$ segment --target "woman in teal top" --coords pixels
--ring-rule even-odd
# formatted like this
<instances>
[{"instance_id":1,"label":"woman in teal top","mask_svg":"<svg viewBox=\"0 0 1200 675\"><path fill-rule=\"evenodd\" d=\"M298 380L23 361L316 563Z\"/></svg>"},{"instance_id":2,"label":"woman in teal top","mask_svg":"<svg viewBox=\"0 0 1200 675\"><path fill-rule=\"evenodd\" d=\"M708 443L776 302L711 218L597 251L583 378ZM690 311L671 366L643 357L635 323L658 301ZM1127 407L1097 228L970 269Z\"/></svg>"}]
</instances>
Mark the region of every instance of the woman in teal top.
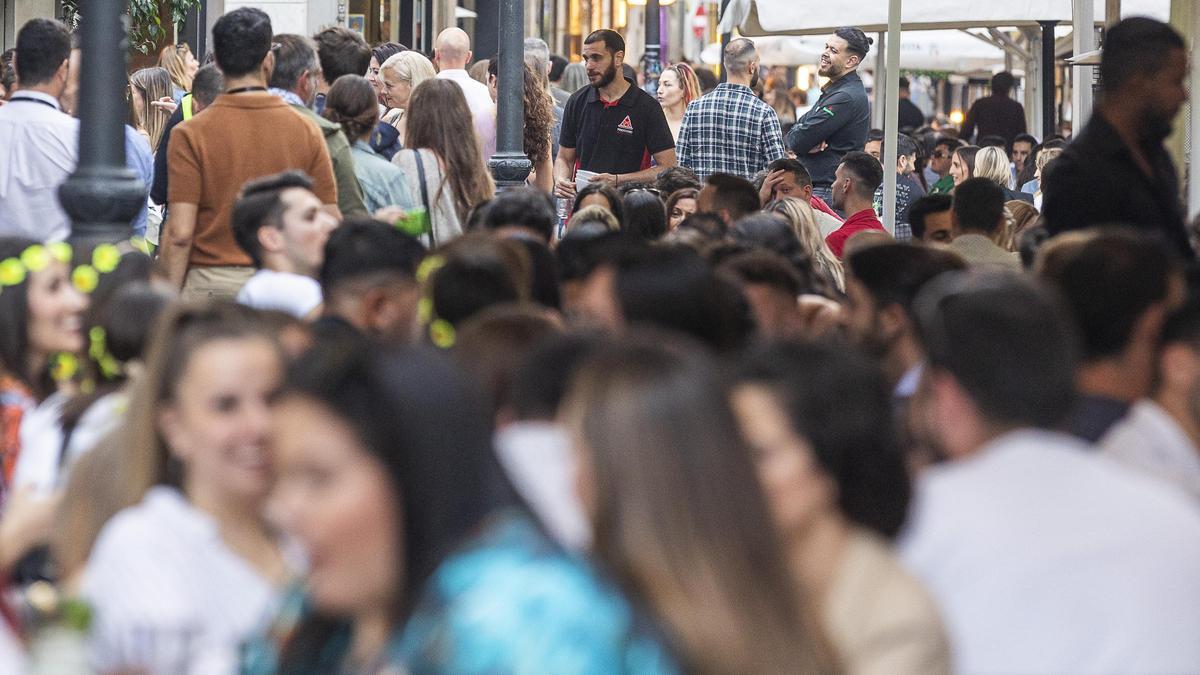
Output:
<instances>
[{"instance_id":1,"label":"woman in teal top","mask_svg":"<svg viewBox=\"0 0 1200 675\"><path fill-rule=\"evenodd\" d=\"M559 549L518 503L492 452L489 415L464 377L438 354L416 350L387 354L354 340L322 345L296 365L276 407L274 446L279 479L276 493L284 525L309 554L310 573L267 637L245 647L242 672L251 675L270 673L673 673L678 671L672 655L645 616L591 566Z\"/></svg>"},{"instance_id":2,"label":"woman in teal top","mask_svg":"<svg viewBox=\"0 0 1200 675\"><path fill-rule=\"evenodd\" d=\"M370 214L384 207L395 206L407 211L420 206L419 198L413 195L403 177L402 171L387 159L373 150L369 140L379 121L379 110L374 88L363 76L350 74L339 77L327 93L324 114L326 118L341 125L351 145L356 176L363 190L365 207Z\"/></svg>"}]
</instances>

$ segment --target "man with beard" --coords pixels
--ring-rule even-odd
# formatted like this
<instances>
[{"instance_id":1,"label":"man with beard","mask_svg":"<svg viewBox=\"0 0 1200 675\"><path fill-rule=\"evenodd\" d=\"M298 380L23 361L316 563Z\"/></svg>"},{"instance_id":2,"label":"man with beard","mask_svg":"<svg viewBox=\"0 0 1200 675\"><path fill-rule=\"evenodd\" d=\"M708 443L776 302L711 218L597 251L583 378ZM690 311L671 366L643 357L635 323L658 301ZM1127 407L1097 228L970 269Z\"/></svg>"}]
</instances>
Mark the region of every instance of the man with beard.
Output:
<instances>
[{"instance_id":1,"label":"man with beard","mask_svg":"<svg viewBox=\"0 0 1200 675\"><path fill-rule=\"evenodd\" d=\"M875 214L873 199L876 189L881 185L883 178L882 168L878 160L864 152L856 151L845 154L835 171L835 177L832 187L832 208L849 215L841 227L827 236L826 242L832 252L840 259L848 240L857 233L868 230L886 231Z\"/></svg>"},{"instance_id":2,"label":"man with beard","mask_svg":"<svg viewBox=\"0 0 1200 675\"><path fill-rule=\"evenodd\" d=\"M868 52L872 41L859 28L845 27L839 29L827 39L824 51L820 59L818 74L829 79L822 89L822 94L816 103L790 130L787 137L787 144L809 171L813 181L815 195L827 201L831 198L836 169L845 153L861 150L865 144L870 126L870 105L862 82L856 71Z\"/></svg>"},{"instance_id":3,"label":"man with beard","mask_svg":"<svg viewBox=\"0 0 1200 675\"><path fill-rule=\"evenodd\" d=\"M775 111L753 93L759 81L759 58L757 49L751 39L737 38L726 45L723 60L728 79L714 90L688 105L682 123L676 148L680 165L693 169L701 181L714 173L727 173L750 179L768 164L785 157L779 120Z\"/></svg>"},{"instance_id":4,"label":"man with beard","mask_svg":"<svg viewBox=\"0 0 1200 675\"><path fill-rule=\"evenodd\" d=\"M661 106L655 98L636 86L634 82L618 74L622 70L625 46L623 38L615 31L603 29L590 33L584 41L582 52L590 84L574 93L565 107L560 134L560 147L555 164L555 194L561 198L572 198L575 193L575 173L577 169L594 173L590 180L618 187L627 183L653 183L658 173L676 163L674 139Z\"/></svg>"},{"instance_id":5,"label":"man with beard","mask_svg":"<svg viewBox=\"0 0 1200 675\"><path fill-rule=\"evenodd\" d=\"M1176 171L1163 142L1170 132L1172 121L1186 99L1187 57L1183 38L1168 25L1151 19L1136 17L1121 21L1107 33L1100 69L1105 88L1101 100L1086 127L1044 174L1043 181L1043 215L1051 235L1106 223L1125 223L1158 237L1186 259L1195 257L1185 232Z\"/></svg>"}]
</instances>

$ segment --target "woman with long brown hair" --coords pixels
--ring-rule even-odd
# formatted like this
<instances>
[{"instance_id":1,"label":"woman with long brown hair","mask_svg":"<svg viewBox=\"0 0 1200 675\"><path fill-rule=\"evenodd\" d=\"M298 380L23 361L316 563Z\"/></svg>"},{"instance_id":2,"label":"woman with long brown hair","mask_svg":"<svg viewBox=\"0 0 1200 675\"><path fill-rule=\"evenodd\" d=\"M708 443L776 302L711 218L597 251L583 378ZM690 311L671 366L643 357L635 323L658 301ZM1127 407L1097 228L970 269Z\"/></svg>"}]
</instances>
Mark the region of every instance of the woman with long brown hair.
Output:
<instances>
[{"instance_id":1,"label":"woman with long brown hair","mask_svg":"<svg viewBox=\"0 0 1200 675\"><path fill-rule=\"evenodd\" d=\"M172 79L167 70L159 67L139 69L130 76L130 109L132 126L147 139L152 151L156 152L169 119L173 111L155 103L172 96Z\"/></svg>"},{"instance_id":2,"label":"woman with long brown hair","mask_svg":"<svg viewBox=\"0 0 1200 675\"><path fill-rule=\"evenodd\" d=\"M398 152L391 161L403 170L411 192L420 200L429 219L426 244L436 246L460 235L471 210L494 197L495 187L484 161L474 126L473 117L460 87L453 81L433 78L425 81L414 89L408 103L404 144L405 150Z\"/></svg>"},{"instance_id":3,"label":"woman with long brown hair","mask_svg":"<svg viewBox=\"0 0 1200 675\"><path fill-rule=\"evenodd\" d=\"M96 615L91 631L93 665L103 672L234 672L238 646L264 626L280 586L296 569L262 514L275 475L266 448L271 403L282 378L282 352L258 312L234 304L219 304L169 309L157 325L143 378L137 383L112 464L108 465L112 491L93 502L122 510L108 519L96 540L83 574L81 589Z\"/></svg>"},{"instance_id":4,"label":"woman with long brown hair","mask_svg":"<svg viewBox=\"0 0 1200 675\"><path fill-rule=\"evenodd\" d=\"M523 150L532 163L533 171L526 182L546 192L551 192L553 188L552 134L554 125L554 100L530 65L527 62L524 66L523 98L524 102ZM498 60L494 59L488 64L487 83L493 102L498 98Z\"/></svg>"},{"instance_id":5,"label":"woman with long brown hair","mask_svg":"<svg viewBox=\"0 0 1200 675\"><path fill-rule=\"evenodd\" d=\"M695 345L659 335L644 335L602 348L581 367L560 412L560 420L571 435L579 455L578 491L593 528L593 553L633 596L641 599L663 625L687 673L817 673L833 671L832 660L813 619L805 614L799 590L788 571L749 450L741 439L715 361Z\"/></svg>"}]
</instances>

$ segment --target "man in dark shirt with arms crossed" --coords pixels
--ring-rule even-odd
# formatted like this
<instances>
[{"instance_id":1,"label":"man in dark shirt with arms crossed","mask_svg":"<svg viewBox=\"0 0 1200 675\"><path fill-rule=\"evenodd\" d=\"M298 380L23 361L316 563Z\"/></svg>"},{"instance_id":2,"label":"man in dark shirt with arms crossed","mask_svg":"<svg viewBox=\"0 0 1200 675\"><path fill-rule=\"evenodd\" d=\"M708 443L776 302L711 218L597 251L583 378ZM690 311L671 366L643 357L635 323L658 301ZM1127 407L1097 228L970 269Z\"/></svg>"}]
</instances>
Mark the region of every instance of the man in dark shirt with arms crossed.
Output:
<instances>
[{"instance_id":1,"label":"man in dark shirt with arms crossed","mask_svg":"<svg viewBox=\"0 0 1200 675\"><path fill-rule=\"evenodd\" d=\"M862 82L856 71L869 50L871 41L859 28L839 28L827 41L818 68L819 75L830 78L817 102L789 131L786 144L810 173L813 183L813 194L829 203L832 199L832 186L837 168L846 152L862 151L870 126L870 105Z\"/></svg>"},{"instance_id":2,"label":"man in dark shirt with arms crossed","mask_svg":"<svg viewBox=\"0 0 1200 675\"><path fill-rule=\"evenodd\" d=\"M575 168L598 173L591 180L617 186L627 183L652 183L660 171L676 164L674 140L661 107L657 100L621 76L625 45L623 38L613 30L600 29L587 36L582 51L590 83L572 95L565 108L560 135L560 148L555 164L555 195L569 199L575 192ZM657 166L651 167L651 156Z\"/></svg>"}]
</instances>

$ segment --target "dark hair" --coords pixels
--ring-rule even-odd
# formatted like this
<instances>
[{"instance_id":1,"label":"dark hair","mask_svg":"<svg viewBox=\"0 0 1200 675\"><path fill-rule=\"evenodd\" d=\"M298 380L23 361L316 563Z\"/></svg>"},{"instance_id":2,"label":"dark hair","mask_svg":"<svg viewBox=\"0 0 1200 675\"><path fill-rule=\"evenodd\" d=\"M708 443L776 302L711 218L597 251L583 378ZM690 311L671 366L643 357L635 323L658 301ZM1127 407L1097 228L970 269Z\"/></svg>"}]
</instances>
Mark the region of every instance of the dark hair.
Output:
<instances>
[{"instance_id":1,"label":"dark hair","mask_svg":"<svg viewBox=\"0 0 1200 675\"><path fill-rule=\"evenodd\" d=\"M882 166L879 161L867 153L859 151L851 151L842 157L841 164L854 178L854 187L857 193L861 197L871 198L876 190L883 182L883 173Z\"/></svg>"},{"instance_id":2,"label":"dark hair","mask_svg":"<svg viewBox=\"0 0 1200 675\"><path fill-rule=\"evenodd\" d=\"M510 302L523 302L529 300L531 283L528 256L520 245L514 242L481 234L466 234L438 249L437 254L445 262L430 274L426 282L434 316L456 327L464 321L489 307Z\"/></svg>"},{"instance_id":3,"label":"dark hair","mask_svg":"<svg viewBox=\"0 0 1200 675\"><path fill-rule=\"evenodd\" d=\"M0 372L6 373L19 381L29 389L35 399L41 400L53 393L54 384L50 374L50 363L36 372L31 371L29 360L30 353L29 332L30 323L28 298L30 279L27 273L24 280L15 285L5 286L0 294L0 316L5 317L0 323ZM20 257L23 251L41 242L20 237L0 237L0 261Z\"/></svg>"},{"instance_id":4,"label":"dark hair","mask_svg":"<svg viewBox=\"0 0 1200 675\"><path fill-rule=\"evenodd\" d=\"M557 260L547 243L529 236L519 235L508 239L521 246L527 255L529 263L530 300L546 308L558 310L561 306L559 271Z\"/></svg>"},{"instance_id":5,"label":"dark hair","mask_svg":"<svg viewBox=\"0 0 1200 675\"><path fill-rule=\"evenodd\" d=\"M664 210L669 221L672 211L679 201L686 199L696 200L698 198L699 190L692 187L685 187L669 194L668 198L666 201Z\"/></svg>"},{"instance_id":6,"label":"dark hair","mask_svg":"<svg viewBox=\"0 0 1200 675\"><path fill-rule=\"evenodd\" d=\"M352 144L375 129L379 119L378 103L374 88L362 75L348 74L337 79L326 95L323 117L340 125L347 139Z\"/></svg>"},{"instance_id":7,"label":"dark hair","mask_svg":"<svg viewBox=\"0 0 1200 675\"><path fill-rule=\"evenodd\" d=\"M656 194L646 188L629 190L623 197L623 210L626 218L622 223L622 231L628 235L649 241L655 241L667 233L668 228L667 215L662 199Z\"/></svg>"},{"instance_id":8,"label":"dark hair","mask_svg":"<svg viewBox=\"0 0 1200 675\"><path fill-rule=\"evenodd\" d=\"M409 48L402 44L394 42L382 42L371 49L371 56L381 65L389 58L395 54L410 50Z\"/></svg>"},{"instance_id":9,"label":"dark hair","mask_svg":"<svg viewBox=\"0 0 1200 675\"><path fill-rule=\"evenodd\" d=\"M1103 230L1067 254L1062 264L1044 268L1042 276L1059 290L1082 335L1084 361L1093 361L1118 355L1127 347L1138 319L1154 304L1164 302L1168 293L1170 276L1174 268L1169 253L1160 242L1132 230L1112 228Z\"/></svg>"},{"instance_id":10,"label":"dark hair","mask_svg":"<svg viewBox=\"0 0 1200 675\"><path fill-rule=\"evenodd\" d=\"M367 453L378 462L388 477L397 502L400 531L395 534L404 558L397 604L390 612L394 627L402 625L435 569L495 510L518 504L491 448L491 423L480 395L463 374L447 359L425 350L388 351L348 338L324 342L292 365L282 396L313 400L332 412L351 428ZM311 667L346 620L316 613L303 620L283 646L280 657L281 672L302 672Z\"/></svg>"},{"instance_id":11,"label":"dark hair","mask_svg":"<svg viewBox=\"0 0 1200 675\"><path fill-rule=\"evenodd\" d=\"M34 18L25 23L17 34L15 73L18 81L25 87L42 84L50 80L69 57L71 50L71 35L67 27L61 22L45 18Z\"/></svg>"},{"instance_id":12,"label":"dark hair","mask_svg":"<svg viewBox=\"0 0 1200 675\"><path fill-rule=\"evenodd\" d=\"M319 276L323 295L328 300L343 283L368 276L382 274L394 275L415 281L417 269L426 252L424 246L416 239L383 222L366 218L348 218L331 233L324 250L324 259Z\"/></svg>"},{"instance_id":13,"label":"dark hair","mask_svg":"<svg viewBox=\"0 0 1200 675\"><path fill-rule=\"evenodd\" d=\"M561 325L542 307L526 303L499 304L485 309L464 322L458 330L452 354L465 373L475 378L490 404L492 416L512 407L511 389L517 371L535 345L562 332Z\"/></svg>"},{"instance_id":14,"label":"dark hair","mask_svg":"<svg viewBox=\"0 0 1200 675\"><path fill-rule=\"evenodd\" d=\"M971 145L961 145L954 150L954 154L958 154L962 162L968 170L968 178L974 177L975 172L975 160L978 153L982 147Z\"/></svg>"},{"instance_id":15,"label":"dark hair","mask_svg":"<svg viewBox=\"0 0 1200 675\"><path fill-rule=\"evenodd\" d=\"M257 70L271 49L273 32L269 16L261 10L253 7L241 7L223 15L217 20L212 29L214 60L226 78L234 78L244 76Z\"/></svg>"},{"instance_id":16,"label":"dark hair","mask_svg":"<svg viewBox=\"0 0 1200 675\"><path fill-rule=\"evenodd\" d=\"M1200 300L1193 298L1170 315L1163 324L1159 344L1163 346L1170 344L1183 343L1194 349L1200 349Z\"/></svg>"},{"instance_id":17,"label":"dark hair","mask_svg":"<svg viewBox=\"0 0 1200 675\"><path fill-rule=\"evenodd\" d=\"M992 147L1007 148L1007 142L1002 136L996 135L985 135L977 138L977 145L981 148Z\"/></svg>"},{"instance_id":18,"label":"dark hair","mask_svg":"<svg viewBox=\"0 0 1200 675\"><path fill-rule=\"evenodd\" d=\"M966 265L960 256L947 250L901 243L884 243L855 250L845 258L846 271L864 286L871 296L876 306L881 309L892 304L898 304L911 316L913 302L923 285L944 272L966 269Z\"/></svg>"},{"instance_id":19,"label":"dark hair","mask_svg":"<svg viewBox=\"0 0 1200 675\"><path fill-rule=\"evenodd\" d=\"M320 63L326 83L331 84L344 75L349 74L364 75L369 68L372 52L370 47L359 33L342 26L333 26L320 31L313 36L316 43Z\"/></svg>"},{"instance_id":20,"label":"dark hair","mask_svg":"<svg viewBox=\"0 0 1200 675\"><path fill-rule=\"evenodd\" d=\"M959 229L965 232L974 232L994 235L1004 224L1004 206L1005 196L1001 187L987 177L968 178L955 188L953 199L953 212Z\"/></svg>"},{"instance_id":21,"label":"dark hair","mask_svg":"<svg viewBox=\"0 0 1200 675\"><path fill-rule=\"evenodd\" d=\"M883 129L873 128L868 130L868 133L866 138L866 142L878 142L882 143L885 137Z\"/></svg>"},{"instance_id":22,"label":"dark hair","mask_svg":"<svg viewBox=\"0 0 1200 675\"><path fill-rule=\"evenodd\" d=\"M741 284L765 285L782 292L794 298L807 291L807 287L794 267L787 259L772 251L763 249L736 254L722 261L717 268L717 273L731 277Z\"/></svg>"},{"instance_id":23,"label":"dark hair","mask_svg":"<svg viewBox=\"0 0 1200 675\"><path fill-rule=\"evenodd\" d=\"M562 56L557 54L551 54L549 59L551 66L548 75L548 79L552 82L559 82L568 63L568 60Z\"/></svg>"},{"instance_id":24,"label":"dark hair","mask_svg":"<svg viewBox=\"0 0 1200 675\"><path fill-rule=\"evenodd\" d=\"M728 230L727 224L717 214L697 212L690 215L681 222L677 229L687 229L696 231L707 239L715 241L725 236Z\"/></svg>"},{"instance_id":25,"label":"dark hair","mask_svg":"<svg viewBox=\"0 0 1200 675\"><path fill-rule=\"evenodd\" d=\"M255 267L262 267L262 249L258 237L259 230L266 226L279 227L281 217L286 207L282 199L283 194L287 189L298 188L312 191L313 180L301 171L291 170L249 181L243 187L231 215L231 227L236 241L252 260Z\"/></svg>"},{"instance_id":26,"label":"dark hair","mask_svg":"<svg viewBox=\"0 0 1200 675\"><path fill-rule=\"evenodd\" d=\"M909 136L901 133L897 135L896 146L897 144L897 156L912 155L920 156L921 152L920 147L916 140ZM880 149L882 154L887 145L886 139L881 144Z\"/></svg>"},{"instance_id":27,"label":"dark hair","mask_svg":"<svg viewBox=\"0 0 1200 675\"><path fill-rule=\"evenodd\" d=\"M199 68L193 78L192 85L192 95L194 100L204 105L209 105L219 96L223 88L223 77L221 71L212 63Z\"/></svg>"},{"instance_id":28,"label":"dark hair","mask_svg":"<svg viewBox=\"0 0 1200 675\"><path fill-rule=\"evenodd\" d=\"M867 55L874 40L869 37L860 29L856 27L841 27L834 31L834 34L847 42L847 52L860 56L860 61Z\"/></svg>"},{"instance_id":29,"label":"dark hair","mask_svg":"<svg viewBox=\"0 0 1200 675\"><path fill-rule=\"evenodd\" d=\"M1036 138L1028 133L1022 133L1015 136L1012 142L1014 144L1023 142L1030 144L1031 148L1037 146L1038 142Z\"/></svg>"},{"instance_id":30,"label":"dark hair","mask_svg":"<svg viewBox=\"0 0 1200 675\"><path fill-rule=\"evenodd\" d=\"M710 70L706 68L699 68L694 70L702 92L707 93L713 90L718 84L717 76Z\"/></svg>"},{"instance_id":31,"label":"dark hair","mask_svg":"<svg viewBox=\"0 0 1200 675\"><path fill-rule=\"evenodd\" d=\"M552 420L556 416L570 384L579 367L604 341L598 334L558 334L536 344L513 375L511 397L514 413L519 420Z\"/></svg>"},{"instance_id":32,"label":"dark hair","mask_svg":"<svg viewBox=\"0 0 1200 675\"><path fill-rule=\"evenodd\" d=\"M945 146L951 151L951 153L964 145L964 142L960 139L949 136L939 136L933 144L934 149Z\"/></svg>"},{"instance_id":33,"label":"dark hair","mask_svg":"<svg viewBox=\"0 0 1200 675\"><path fill-rule=\"evenodd\" d=\"M294 34L281 34L273 36L273 41L278 46L273 48L275 55L275 66L270 79L269 85L274 88L292 91L297 85L301 76L306 70L311 72L319 69L316 46L312 39L306 36Z\"/></svg>"},{"instance_id":34,"label":"dark hair","mask_svg":"<svg viewBox=\"0 0 1200 675\"><path fill-rule=\"evenodd\" d=\"M950 272L925 284L914 303L914 312L931 369L950 373L974 400L985 418L1007 425L1055 428L1067 417L1075 402L1076 337L1063 310L1050 293L1028 281L1007 273Z\"/></svg>"},{"instance_id":35,"label":"dark hair","mask_svg":"<svg viewBox=\"0 0 1200 675\"><path fill-rule=\"evenodd\" d=\"M594 182L586 185L581 189L577 191L571 212L571 216L580 210L583 199L594 194L600 194L608 201L610 210L620 224L624 225L624 217L623 200L617 191L608 184L600 182Z\"/></svg>"},{"instance_id":36,"label":"dark hair","mask_svg":"<svg viewBox=\"0 0 1200 675\"><path fill-rule=\"evenodd\" d=\"M783 257L796 268L797 272L808 278L812 273L812 265L795 230L789 220L780 214L756 212L735 222L729 233L734 242L750 248L765 248Z\"/></svg>"},{"instance_id":37,"label":"dark hair","mask_svg":"<svg viewBox=\"0 0 1200 675\"><path fill-rule=\"evenodd\" d=\"M915 200L910 206L908 216L913 238L917 240L922 240L926 230L926 219L928 215L950 211L953 205L953 198L948 194L929 194Z\"/></svg>"},{"instance_id":38,"label":"dark hair","mask_svg":"<svg viewBox=\"0 0 1200 675\"><path fill-rule=\"evenodd\" d=\"M583 44L587 45L602 41L607 50L615 54L617 52L624 52L626 47L623 37L615 31L607 29L600 29L592 32L584 39Z\"/></svg>"},{"instance_id":39,"label":"dark hair","mask_svg":"<svg viewBox=\"0 0 1200 675\"><path fill-rule=\"evenodd\" d=\"M780 170L788 171L792 174L798 186L802 188L812 185L811 174L802 163L795 159L785 157L776 160L770 163L767 168L767 174Z\"/></svg>"},{"instance_id":40,"label":"dark hair","mask_svg":"<svg viewBox=\"0 0 1200 675\"><path fill-rule=\"evenodd\" d=\"M1132 17L1123 20L1108 29L1104 41L1100 69L1100 75L1105 91L1116 91L1135 78L1153 73L1163 68L1169 50L1186 50L1186 45L1181 35L1168 24L1145 17Z\"/></svg>"},{"instance_id":41,"label":"dark hair","mask_svg":"<svg viewBox=\"0 0 1200 675\"><path fill-rule=\"evenodd\" d=\"M482 228L489 230L495 230L506 227L520 227L534 232L544 242L550 242L558 217L553 201L548 194L532 188L519 188L501 192L490 202L482 219Z\"/></svg>"},{"instance_id":42,"label":"dark hair","mask_svg":"<svg viewBox=\"0 0 1200 675\"><path fill-rule=\"evenodd\" d=\"M1015 83L1015 79L1011 72L1003 71L994 75L991 79L991 88L994 94L1006 94L1011 90Z\"/></svg>"},{"instance_id":43,"label":"dark hair","mask_svg":"<svg viewBox=\"0 0 1200 675\"><path fill-rule=\"evenodd\" d=\"M910 82L908 78L904 76L900 76L898 80L898 89L903 90L910 88Z\"/></svg>"},{"instance_id":44,"label":"dark hair","mask_svg":"<svg viewBox=\"0 0 1200 675\"><path fill-rule=\"evenodd\" d=\"M661 195L670 195L681 189L690 188L700 189L702 185L695 172L687 167L673 166L665 169L658 173L654 185L659 191Z\"/></svg>"},{"instance_id":45,"label":"dark hair","mask_svg":"<svg viewBox=\"0 0 1200 675\"><path fill-rule=\"evenodd\" d=\"M796 343L782 343L761 348L743 359L738 370L739 383L767 386L795 432L808 442L820 467L834 481L840 509L847 519L890 539L896 536L905 522L912 489L907 467L893 425L891 393L879 368L857 353L839 346Z\"/></svg>"},{"instance_id":46,"label":"dark hair","mask_svg":"<svg viewBox=\"0 0 1200 675\"><path fill-rule=\"evenodd\" d=\"M623 317L630 324L647 324L688 334L719 352L732 352L743 346L753 333L753 320L749 307L738 289L728 282L716 276L700 256L688 248L651 248L617 266L614 285L614 294Z\"/></svg>"},{"instance_id":47,"label":"dark hair","mask_svg":"<svg viewBox=\"0 0 1200 675\"><path fill-rule=\"evenodd\" d=\"M706 180L706 185L713 188L713 210L717 212L724 210L728 212L732 222L759 210L761 206L758 193L754 188L753 184L742 177L724 173L713 173Z\"/></svg>"}]
</instances>

